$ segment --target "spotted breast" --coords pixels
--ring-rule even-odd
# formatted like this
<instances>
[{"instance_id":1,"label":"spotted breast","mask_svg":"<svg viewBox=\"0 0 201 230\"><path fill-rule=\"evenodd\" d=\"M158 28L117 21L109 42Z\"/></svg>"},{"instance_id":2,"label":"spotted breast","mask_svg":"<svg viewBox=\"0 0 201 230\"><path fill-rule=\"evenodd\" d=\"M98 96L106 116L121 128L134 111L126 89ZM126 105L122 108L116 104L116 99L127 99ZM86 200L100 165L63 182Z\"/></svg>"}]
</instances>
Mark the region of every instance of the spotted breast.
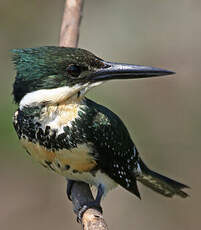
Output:
<instances>
[{"instance_id":1,"label":"spotted breast","mask_svg":"<svg viewBox=\"0 0 201 230\"><path fill-rule=\"evenodd\" d=\"M14 116L14 125L22 144L29 154L35 159L40 162L43 166L48 167L60 174L68 176L69 171L78 172L89 171L96 167L96 162L92 153L91 147L92 143L78 143L73 136L73 127L76 120L79 120L79 113L84 113L84 104L72 103L64 104L66 103L61 103L57 105L44 106L32 108L23 108L23 110L18 110Z\"/></svg>"}]
</instances>

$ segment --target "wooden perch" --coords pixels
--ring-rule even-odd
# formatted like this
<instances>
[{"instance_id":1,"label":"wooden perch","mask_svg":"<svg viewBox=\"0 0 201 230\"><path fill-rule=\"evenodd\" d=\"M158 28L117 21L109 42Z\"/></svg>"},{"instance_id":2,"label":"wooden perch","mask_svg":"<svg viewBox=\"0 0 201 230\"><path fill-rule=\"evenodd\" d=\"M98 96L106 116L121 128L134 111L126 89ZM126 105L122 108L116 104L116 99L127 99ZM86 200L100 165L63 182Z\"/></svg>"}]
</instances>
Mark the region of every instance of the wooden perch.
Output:
<instances>
[{"instance_id":1,"label":"wooden perch","mask_svg":"<svg viewBox=\"0 0 201 230\"><path fill-rule=\"evenodd\" d=\"M77 47L79 36L79 28L82 16L82 12L84 0L66 0L61 28L60 36L60 40L59 42L60 46L69 47ZM78 215L79 210L81 209L83 204L87 203L89 201L93 201L94 199L88 184L81 182L75 182L72 187L71 194L72 201L74 208L74 212ZM108 230L107 226L101 213L95 209L92 208L85 211L82 218L81 223L84 230Z\"/></svg>"},{"instance_id":2,"label":"wooden perch","mask_svg":"<svg viewBox=\"0 0 201 230\"><path fill-rule=\"evenodd\" d=\"M81 21L82 16L82 12L84 1L85 0L66 0L64 10L62 22L61 26L60 39L60 43L59 41L60 46L69 47L77 47L79 38L79 29Z\"/></svg>"}]
</instances>

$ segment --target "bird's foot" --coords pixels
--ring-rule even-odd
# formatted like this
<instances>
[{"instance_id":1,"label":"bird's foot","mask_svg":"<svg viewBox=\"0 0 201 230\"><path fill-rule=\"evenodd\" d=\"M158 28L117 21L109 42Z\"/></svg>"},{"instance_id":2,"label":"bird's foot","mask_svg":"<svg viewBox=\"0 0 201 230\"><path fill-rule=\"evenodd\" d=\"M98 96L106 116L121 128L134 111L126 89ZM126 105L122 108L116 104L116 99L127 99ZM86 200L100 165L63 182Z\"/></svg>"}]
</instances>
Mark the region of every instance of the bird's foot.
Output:
<instances>
[{"instance_id":1,"label":"bird's foot","mask_svg":"<svg viewBox=\"0 0 201 230\"><path fill-rule=\"evenodd\" d=\"M83 216L86 211L91 208L91 209L95 209L100 212L102 213L103 211L102 212L102 207L100 206L100 202L97 202L95 199L94 201L90 201L85 204L83 204L81 208L79 210L77 214L77 222L80 223L81 223L82 219Z\"/></svg>"},{"instance_id":2,"label":"bird's foot","mask_svg":"<svg viewBox=\"0 0 201 230\"><path fill-rule=\"evenodd\" d=\"M71 192L73 185L75 181L73 180L68 180L67 182L67 186L66 193L69 200L72 201L71 196Z\"/></svg>"},{"instance_id":3,"label":"bird's foot","mask_svg":"<svg viewBox=\"0 0 201 230\"><path fill-rule=\"evenodd\" d=\"M100 205L101 199L104 193L104 189L102 185L100 184L98 187L97 195L95 200L91 201L89 201L85 204L83 204L81 208L79 210L77 216L77 220L80 224L82 219L84 212L85 214L85 211L91 208L95 209L100 212L102 213L102 209Z\"/></svg>"}]
</instances>

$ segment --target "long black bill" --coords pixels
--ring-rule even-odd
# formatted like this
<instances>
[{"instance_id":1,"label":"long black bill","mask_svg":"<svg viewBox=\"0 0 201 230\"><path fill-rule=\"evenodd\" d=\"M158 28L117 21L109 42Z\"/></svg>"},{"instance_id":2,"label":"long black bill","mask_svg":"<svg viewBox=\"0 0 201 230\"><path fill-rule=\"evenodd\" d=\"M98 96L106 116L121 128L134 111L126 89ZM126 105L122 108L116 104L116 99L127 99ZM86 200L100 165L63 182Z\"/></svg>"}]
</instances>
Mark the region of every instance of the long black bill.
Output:
<instances>
[{"instance_id":1,"label":"long black bill","mask_svg":"<svg viewBox=\"0 0 201 230\"><path fill-rule=\"evenodd\" d=\"M118 63L106 62L104 60L105 67L97 70L96 72L92 74L91 79L93 81L102 81L116 79L134 79L143 78L156 77L168 75L175 74L174 72L158 68L146 66L136 65Z\"/></svg>"}]
</instances>

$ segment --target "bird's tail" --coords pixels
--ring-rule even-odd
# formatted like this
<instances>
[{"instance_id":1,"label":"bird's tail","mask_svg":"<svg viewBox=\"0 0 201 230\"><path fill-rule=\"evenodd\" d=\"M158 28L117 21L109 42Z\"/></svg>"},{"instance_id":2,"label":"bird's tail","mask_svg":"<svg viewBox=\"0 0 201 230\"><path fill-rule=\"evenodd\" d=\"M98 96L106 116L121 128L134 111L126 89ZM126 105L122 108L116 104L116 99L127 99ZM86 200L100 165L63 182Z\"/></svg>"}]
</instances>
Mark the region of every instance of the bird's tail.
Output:
<instances>
[{"instance_id":1,"label":"bird's tail","mask_svg":"<svg viewBox=\"0 0 201 230\"><path fill-rule=\"evenodd\" d=\"M185 188L189 188L188 186L183 184L164 176L157 173L149 169L140 158L138 162L138 167L135 171L135 176L137 180L146 186L159 193L167 197L171 197L175 195L177 195L183 198L187 197L189 195L183 191L181 190Z\"/></svg>"}]
</instances>

